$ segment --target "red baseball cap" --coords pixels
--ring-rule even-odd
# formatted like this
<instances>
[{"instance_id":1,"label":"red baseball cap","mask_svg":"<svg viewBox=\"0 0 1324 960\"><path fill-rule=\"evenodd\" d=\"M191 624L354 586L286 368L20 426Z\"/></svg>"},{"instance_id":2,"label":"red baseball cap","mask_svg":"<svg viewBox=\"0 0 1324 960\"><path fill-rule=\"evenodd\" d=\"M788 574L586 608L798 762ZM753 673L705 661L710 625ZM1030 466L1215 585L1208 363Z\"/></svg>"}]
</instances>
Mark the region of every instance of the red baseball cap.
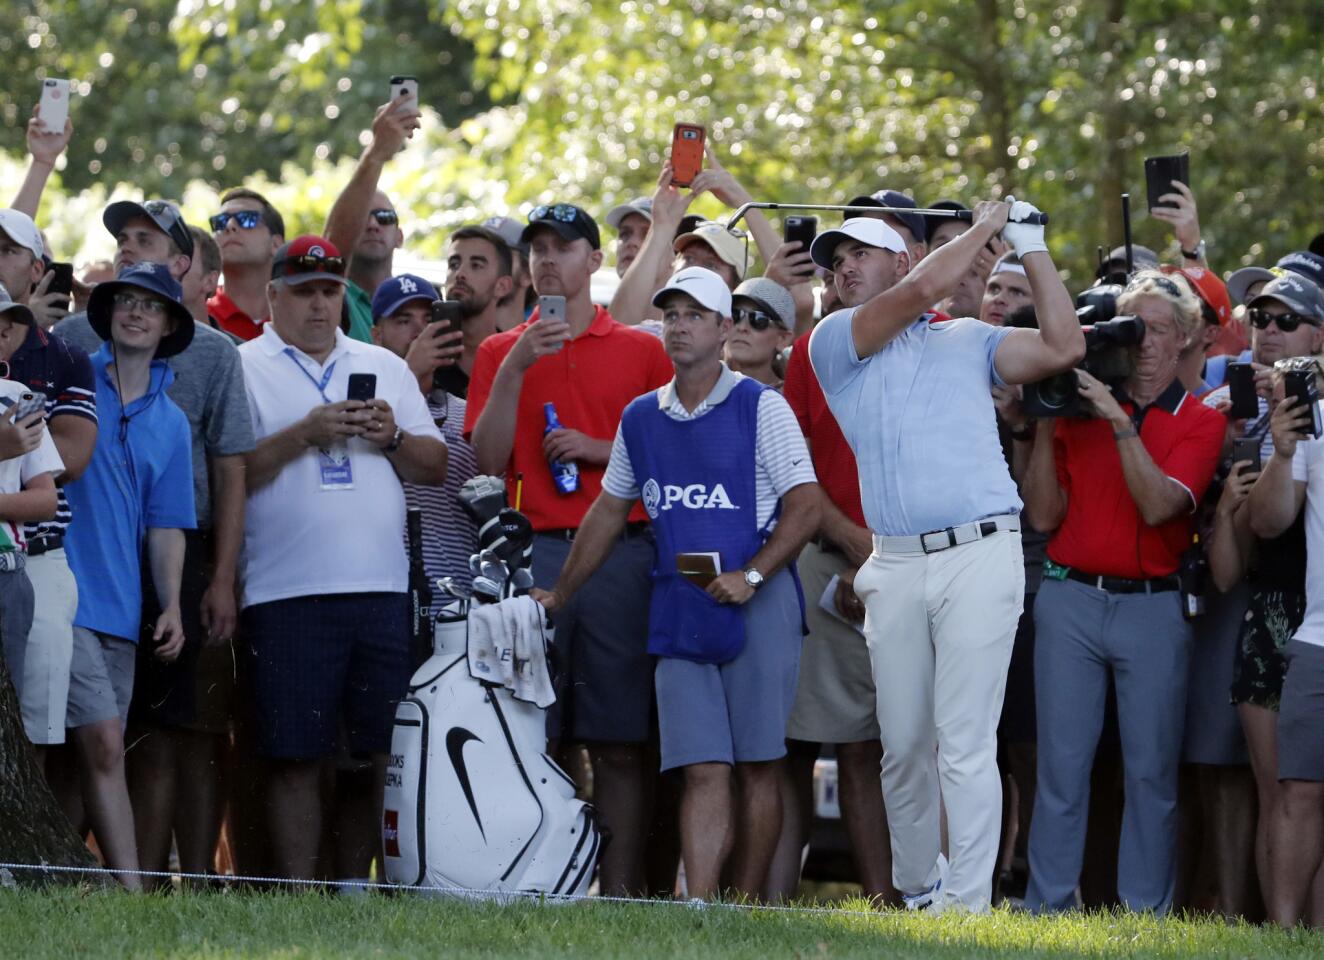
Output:
<instances>
[{"instance_id":1,"label":"red baseball cap","mask_svg":"<svg viewBox=\"0 0 1324 960\"><path fill-rule=\"evenodd\" d=\"M1164 274L1180 274L1186 279L1200 300L1212 310L1217 317L1219 326L1226 327L1232 320L1232 304L1226 285L1213 271L1198 267L1178 267L1170 265L1165 265L1160 268Z\"/></svg>"},{"instance_id":2,"label":"red baseball cap","mask_svg":"<svg viewBox=\"0 0 1324 960\"><path fill-rule=\"evenodd\" d=\"M273 280L282 280L291 285L295 285L316 280L327 280L344 285L346 264L338 249L326 238L315 235L302 235L280 247L274 257L271 276Z\"/></svg>"}]
</instances>

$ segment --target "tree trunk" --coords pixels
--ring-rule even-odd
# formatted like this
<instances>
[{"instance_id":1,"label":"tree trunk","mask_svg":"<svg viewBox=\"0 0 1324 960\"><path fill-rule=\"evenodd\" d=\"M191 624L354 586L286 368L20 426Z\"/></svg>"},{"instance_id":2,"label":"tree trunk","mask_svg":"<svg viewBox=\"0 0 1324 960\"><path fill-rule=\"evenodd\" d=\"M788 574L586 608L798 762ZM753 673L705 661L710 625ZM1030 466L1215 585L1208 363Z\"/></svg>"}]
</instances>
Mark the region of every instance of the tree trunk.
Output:
<instances>
[{"instance_id":1,"label":"tree trunk","mask_svg":"<svg viewBox=\"0 0 1324 960\"><path fill-rule=\"evenodd\" d=\"M27 864L48 864L64 866L98 866L97 861L71 827L63 811L50 790L23 728L19 703L6 664L0 658L0 862ZM80 873L10 869L0 872L0 884L34 886L53 883L103 882L102 878Z\"/></svg>"}]
</instances>

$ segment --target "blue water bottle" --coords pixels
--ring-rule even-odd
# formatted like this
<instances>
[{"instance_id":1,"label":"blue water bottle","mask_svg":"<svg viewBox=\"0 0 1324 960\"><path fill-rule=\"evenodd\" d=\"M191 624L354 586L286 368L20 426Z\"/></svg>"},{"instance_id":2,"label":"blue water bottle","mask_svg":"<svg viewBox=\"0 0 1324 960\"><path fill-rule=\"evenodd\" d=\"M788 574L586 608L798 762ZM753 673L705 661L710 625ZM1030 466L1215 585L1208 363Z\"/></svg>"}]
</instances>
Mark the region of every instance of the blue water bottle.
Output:
<instances>
[{"instance_id":1,"label":"blue water bottle","mask_svg":"<svg viewBox=\"0 0 1324 960\"><path fill-rule=\"evenodd\" d=\"M549 460L549 465L556 490L559 494L566 495L576 492L579 488L580 482L578 465L573 462L564 462L557 460ZM554 430L563 429L563 425L559 421L554 403L547 401L544 405L544 411L546 424L544 435Z\"/></svg>"}]
</instances>

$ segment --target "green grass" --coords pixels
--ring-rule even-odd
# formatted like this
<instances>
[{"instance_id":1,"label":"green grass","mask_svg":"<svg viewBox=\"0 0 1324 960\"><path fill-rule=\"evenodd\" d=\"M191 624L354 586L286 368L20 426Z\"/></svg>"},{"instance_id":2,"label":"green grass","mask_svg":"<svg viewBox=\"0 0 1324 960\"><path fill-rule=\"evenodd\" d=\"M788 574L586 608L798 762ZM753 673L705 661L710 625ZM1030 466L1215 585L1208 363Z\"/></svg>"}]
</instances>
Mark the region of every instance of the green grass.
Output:
<instances>
[{"instance_id":1,"label":"green grass","mask_svg":"<svg viewBox=\"0 0 1324 960\"><path fill-rule=\"evenodd\" d=\"M1324 957L1324 935L1229 924L1207 919L1163 921L1131 915L1094 914L1041 919L1000 911L986 917L933 916L868 911L862 901L844 903L840 912L750 910L668 904L471 904L406 897L341 898L322 894L193 894L137 896L117 892L65 889L46 892L0 890L0 956L65 960L81 957L274 958L351 957L488 958L492 957L749 958L1163 957L1171 958L1244 957Z\"/></svg>"}]
</instances>

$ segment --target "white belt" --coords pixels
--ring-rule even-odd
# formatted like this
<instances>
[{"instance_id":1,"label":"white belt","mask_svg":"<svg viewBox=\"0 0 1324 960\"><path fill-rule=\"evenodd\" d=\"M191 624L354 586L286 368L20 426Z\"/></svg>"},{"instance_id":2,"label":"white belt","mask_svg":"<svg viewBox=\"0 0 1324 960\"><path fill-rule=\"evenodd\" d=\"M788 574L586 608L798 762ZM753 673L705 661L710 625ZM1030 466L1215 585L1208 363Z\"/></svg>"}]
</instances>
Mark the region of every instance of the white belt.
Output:
<instances>
[{"instance_id":1,"label":"white belt","mask_svg":"<svg viewBox=\"0 0 1324 960\"><path fill-rule=\"evenodd\" d=\"M923 555L935 553L960 545L976 541L1000 531L1010 531L1019 532L1021 528L1019 516L1007 514L913 536L872 536L875 553Z\"/></svg>"}]
</instances>

